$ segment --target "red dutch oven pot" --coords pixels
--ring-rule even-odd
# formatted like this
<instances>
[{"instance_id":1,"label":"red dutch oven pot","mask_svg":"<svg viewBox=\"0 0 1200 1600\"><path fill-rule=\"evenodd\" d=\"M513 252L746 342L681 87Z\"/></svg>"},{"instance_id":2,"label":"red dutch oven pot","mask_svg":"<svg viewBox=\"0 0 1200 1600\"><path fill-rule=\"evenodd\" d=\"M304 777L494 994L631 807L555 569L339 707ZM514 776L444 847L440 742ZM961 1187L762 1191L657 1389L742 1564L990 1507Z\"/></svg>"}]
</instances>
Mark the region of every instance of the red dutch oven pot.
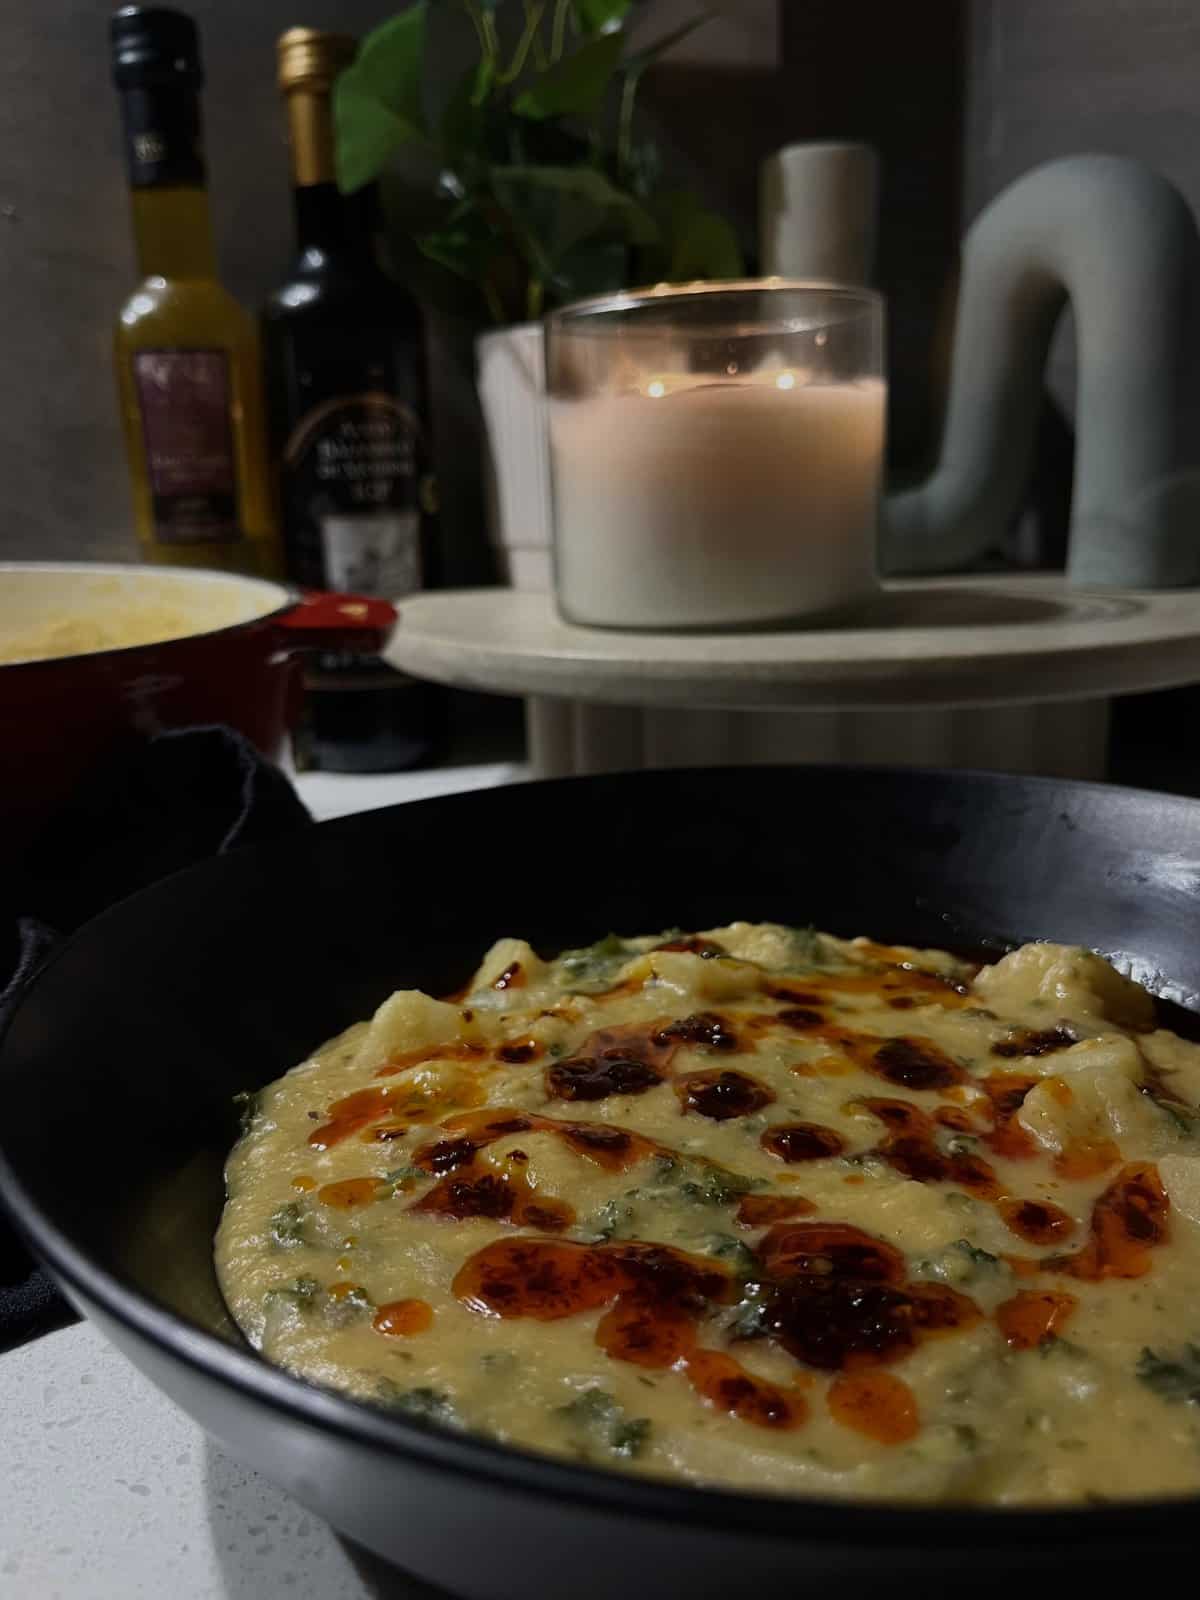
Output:
<instances>
[{"instance_id":1,"label":"red dutch oven pot","mask_svg":"<svg viewBox=\"0 0 1200 1600\"><path fill-rule=\"evenodd\" d=\"M305 594L277 582L206 570L129 565L0 563L0 652L32 630L91 620L117 628L137 612L170 611L188 631L166 640L51 658L0 663L0 858L19 850L95 763L123 743L169 729L222 723L241 732L269 757L277 758L300 705L300 665L304 649L321 648L375 653L383 647L397 618L394 608L381 600L345 595Z\"/></svg>"}]
</instances>

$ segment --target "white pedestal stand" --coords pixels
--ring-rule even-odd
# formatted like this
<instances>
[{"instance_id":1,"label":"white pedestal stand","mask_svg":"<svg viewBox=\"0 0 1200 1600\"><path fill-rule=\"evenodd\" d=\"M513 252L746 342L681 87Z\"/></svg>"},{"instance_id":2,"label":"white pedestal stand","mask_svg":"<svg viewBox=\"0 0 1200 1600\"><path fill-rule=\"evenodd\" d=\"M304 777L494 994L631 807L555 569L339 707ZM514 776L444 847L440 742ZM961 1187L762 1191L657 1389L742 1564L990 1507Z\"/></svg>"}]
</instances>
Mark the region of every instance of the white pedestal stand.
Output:
<instances>
[{"instance_id":1,"label":"white pedestal stand","mask_svg":"<svg viewBox=\"0 0 1200 1600\"><path fill-rule=\"evenodd\" d=\"M427 593L404 602L388 658L408 672L460 687L530 697L531 764L537 777L626 768L834 760L973 767L1089 778L1103 777L1109 700L1112 696L1200 681L1200 592L1090 592L1070 587L1058 576L895 581L848 627L771 633L657 634L578 628L560 620L549 595L497 589Z\"/></svg>"}]
</instances>

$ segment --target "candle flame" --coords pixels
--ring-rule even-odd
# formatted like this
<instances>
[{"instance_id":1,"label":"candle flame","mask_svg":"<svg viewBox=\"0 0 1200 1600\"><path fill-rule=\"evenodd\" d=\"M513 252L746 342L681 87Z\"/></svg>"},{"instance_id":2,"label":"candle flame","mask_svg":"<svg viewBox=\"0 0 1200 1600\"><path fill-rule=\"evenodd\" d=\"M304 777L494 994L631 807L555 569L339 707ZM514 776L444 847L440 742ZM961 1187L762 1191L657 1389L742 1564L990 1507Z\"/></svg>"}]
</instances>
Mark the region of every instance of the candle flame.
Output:
<instances>
[{"instance_id":1,"label":"candle flame","mask_svg":"<svg viewBox=\"0 0 1200 1600\"><path fill-rule=\"evenodd\" d=\"M778 374L775 381L777 388L781 390L789 390L795 387L796 379L795 374L789 371L785 371Z\"/></svg>"},{"instance_id":2,"label":"candle flame","mask_svg":"<svg viewBox=\"0 0 1200 1600\"><path fill-rule=\"evenodd\" d=\"M656 379L648 384L646 393L651 397L658 398L664 396L666 392L666 385L662 380Z\"/></svg>"}]
</instances>

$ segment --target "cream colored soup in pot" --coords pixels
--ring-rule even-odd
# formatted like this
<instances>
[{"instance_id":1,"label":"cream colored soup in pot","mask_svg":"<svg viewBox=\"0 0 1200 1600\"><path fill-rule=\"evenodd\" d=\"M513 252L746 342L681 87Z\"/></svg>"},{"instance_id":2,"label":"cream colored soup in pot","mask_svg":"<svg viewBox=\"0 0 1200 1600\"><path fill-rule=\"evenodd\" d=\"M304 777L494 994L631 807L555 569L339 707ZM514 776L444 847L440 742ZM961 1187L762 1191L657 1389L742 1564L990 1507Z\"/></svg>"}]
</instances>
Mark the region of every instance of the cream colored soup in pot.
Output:
<instances>
[{"instance_id":1,"label":"cream colored soup in pot","mask_svg":"<svg viewBox=\"0 0 1200 1600\"><path fill-rule=\"evenodd\" d=\"M1200 1048L1156 1027L1152 999L1090 951L1031 944L980 970L951 956L760 923L605 941L547 962L515 938L494 945L463 995L447 1002L404 991L255 1097L229 1167L215 1257L226 1301L252 1345L292 1372L414 1417L596 1465L735 1488L842 1497L1038 1504L1200 1492Z\"/></svg>"}]
</instances>

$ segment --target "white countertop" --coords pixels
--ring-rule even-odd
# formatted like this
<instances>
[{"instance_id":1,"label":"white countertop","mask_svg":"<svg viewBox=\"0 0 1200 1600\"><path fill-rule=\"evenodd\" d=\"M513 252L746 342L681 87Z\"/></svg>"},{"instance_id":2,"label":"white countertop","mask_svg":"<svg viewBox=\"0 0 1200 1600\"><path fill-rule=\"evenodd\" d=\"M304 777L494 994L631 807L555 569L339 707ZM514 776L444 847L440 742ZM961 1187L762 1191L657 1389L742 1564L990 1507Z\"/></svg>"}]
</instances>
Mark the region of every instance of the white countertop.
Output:
<instances>
[{"instance_id":1,"label":"white countertop","mask_svg":"<svg viewBox=\"0 0 1200 1600\"><path fill-rule=\"evenodd\" d=\"M435 1591L341 1540L330 1528L262 1477L232 1460L86 1323L48 1335L0 1356L0 1416L4 1443L0 1469L0 1600L344 1600L443 1600ZM415 773L356 777L310 772L293 780L317 820L428 796L499 785L528 775L519 763L493 763Z\"/></svg>"},{"instance_id":2,"label":"white countertop","mask_svg":"<svg viewBox=\"0 0 1200 1600\"><path fill-rule=\"evenodd\" d=\"M0 1414L3 1418L4 1466L0 1481L0 1595L6 1600L314 1600L443 1600L437 1592L340 1540L328 1526L262 1477L231 1459L91 1327L84 1322L0 1355Z\"/></svg>"}]
</instances>

